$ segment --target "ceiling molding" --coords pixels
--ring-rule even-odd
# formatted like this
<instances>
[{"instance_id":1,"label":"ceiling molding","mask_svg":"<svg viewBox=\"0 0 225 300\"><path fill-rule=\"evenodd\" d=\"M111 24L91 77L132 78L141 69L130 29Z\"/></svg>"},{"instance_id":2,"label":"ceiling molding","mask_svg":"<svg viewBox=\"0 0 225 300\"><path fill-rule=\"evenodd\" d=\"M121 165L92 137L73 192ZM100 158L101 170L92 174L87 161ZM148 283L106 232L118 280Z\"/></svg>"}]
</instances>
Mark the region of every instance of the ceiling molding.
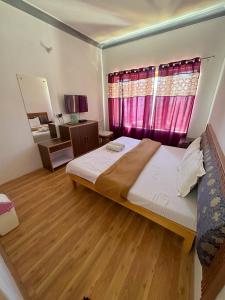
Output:
<instances>
[{"instance_id":1,"label":"ceiling molding","mask_svg":"<svg viewBox=\"0 0 225 300\"><path fill-rule=\"evenodd\" d=\"M33 16L79 39L97 47L103 49L107 49L116 46L148 37L156 35L174 30L192 25L220 17L225 16L225 5L218 5L196 12L191 13L182 17L177 18L173 20L150 26L146 28L129 33L123 36L113 38L106 41L99 43L82 33L69 26L50 15L39 9L33 6L28 3L21 0L0 0Z\"/></svg>"},{"instance_id":2,"label":"ceiling molding","mask_svg":"<svg viewBox=\"0 0 225 300\"><path fill-rule=\"evenodd\" d=\"M39 19L73 36L79 39L97 47L100 47L100 44L96 41L69 26L55 18L46 13L39 9L21 0L1 0L4 2L31 15L38 19Z\"/></svg>"},{"instance_id":3,"label":"ceiling molding","mask_svg":"<svg viewBox=\"0 0 225 300\"><path fill-rule=\"evenodd\" d=\"M135 31L136 32L125 34L127 35L107 40L109 41L104 41L99 44L102 49L106 49L144 38L156 35L188 26L192 25L220 17L225 16L225 5L218 5L198 12L192 13L176 19L151 26L147 28Z\"/></svg>"}]
</instances>

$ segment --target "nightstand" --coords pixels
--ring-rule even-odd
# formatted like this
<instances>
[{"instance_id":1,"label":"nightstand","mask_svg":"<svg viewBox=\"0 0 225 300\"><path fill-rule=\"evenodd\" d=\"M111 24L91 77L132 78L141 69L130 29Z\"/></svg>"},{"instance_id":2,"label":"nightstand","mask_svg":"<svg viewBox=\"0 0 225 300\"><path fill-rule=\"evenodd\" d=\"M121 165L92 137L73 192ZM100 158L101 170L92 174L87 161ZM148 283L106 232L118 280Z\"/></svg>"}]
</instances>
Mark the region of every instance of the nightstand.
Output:
<instances>
[{"instance_id":1,"label":"nightstand","mask_svg":"<svg viewBox=\"0 0 225 300\"><path fill-rule=\"evenodd\" d=\"M49 140L38 143L38 146L40 153L43 165L43 167L51 171L54 171L54 169L72 160L74 157L71 140L67 140L59 138Z\"/></svg>"},{"instance_id":2,"label":"nightstand","mask_svg":"<svg viewBox=\"0 0 225 300\"><path fill-rule=\"evenodd\" d=\"M189 138L187 137L185 138L181 138L178 144L178 147L182 148L186 148L192 143L194 139L193 138Z\"/></svg>"},{"instance_id":3,"label":"nightstand","mask_svg":"<svg viewBox=\"0 0 225 300\"><path fill-rule=\"evenodd\" d=\"M113 139L113 132L111 131L105 131L101 130L100 132L99 130L99 138L101 147L103 145L104 145L109 142Z\"/></svg>"}]
</instances>

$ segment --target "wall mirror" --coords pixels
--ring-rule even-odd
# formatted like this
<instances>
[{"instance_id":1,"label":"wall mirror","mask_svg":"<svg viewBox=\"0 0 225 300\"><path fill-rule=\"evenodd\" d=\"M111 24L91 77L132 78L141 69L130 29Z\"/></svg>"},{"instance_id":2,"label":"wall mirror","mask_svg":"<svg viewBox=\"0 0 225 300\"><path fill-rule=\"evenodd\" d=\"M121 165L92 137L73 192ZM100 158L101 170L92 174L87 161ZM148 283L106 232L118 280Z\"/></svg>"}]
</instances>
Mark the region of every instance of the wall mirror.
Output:
<instances>
[{"instance_id":1,"label":"wall mirror","mask_svg":"<svg viewBox=\"0 0 225 300\"><path fill-rule=\"evenodd\" d=\"M55 127L53 123L54 118L48 86L46 79L41 77L35 77L23 75L17 75L17 78L22 97L24 104L27 116L30 126L32 135L35 143L57 137L56 131L54 129Z\"/></svg>"}]
</instances>

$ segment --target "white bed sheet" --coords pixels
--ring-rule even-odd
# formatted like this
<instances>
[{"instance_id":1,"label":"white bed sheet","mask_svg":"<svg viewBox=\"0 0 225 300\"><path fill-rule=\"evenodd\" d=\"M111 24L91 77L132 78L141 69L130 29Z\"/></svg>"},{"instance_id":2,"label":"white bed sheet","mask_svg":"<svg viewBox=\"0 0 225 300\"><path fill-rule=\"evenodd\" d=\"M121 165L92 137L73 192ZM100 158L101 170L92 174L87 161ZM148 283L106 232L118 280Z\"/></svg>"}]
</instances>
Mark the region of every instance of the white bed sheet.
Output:
<instances>
[{"instance_id":1,"label":"white bed sheet","mask_svg":"<svg viewBox=\"0 0 225 300\"><path fill-rule=\"evenodd\" d=\"M195 190L186 197L182 198L177 195L177 168L183 156L185 150L180 148L165 146L161 146L151 159L147 164L135 183L130 190L128 194L128 200L132 203L143 207L193 230L196 230L196 216L197 212L196 203L196 192ZM141 141L125 137L121 137L116 141L125 144L124 150L120 152L113 152L106 150L106 145L100 148L76 159L72 161L67 165L66 172L74 174L94 183L99 175L112 165L117 160L124 154L136 146Z\"/></svg>"},{"instance_id":2,"label":"white bed sheet","mask_svg":"<svg viewBox=\"0 0 225 300\"><path fill-rule=\"evenodd\" d=\"M32 134L35 142L39 142L51 139L50 131L48 130L44 131L32 131Z\"/></svg>"},{"instance_id":3,"label":"white bed sheet","mask_svg":"<svg viewBox=\"0 0 225 300\"><path fill-rule=\"evenodd\" d=\"M143 207L193 230L196 231L196 215L197 213L196 190L193 190L187 197L183 198L177 195L177 179L178 173L177 169L184 152L184 149L167 146L161 146L159 150L153 156L139 176L137 180L128 193L128 200L132 203Z\"/></svg>"},{"instance_id":4,"label":"white bed sheet","mask_svg":"<svg viewBox=\"0 0 225 300\"><path fill-rule=\"evenodd\" d=\"M67 173L71 173L75 175L79 176L93 183L94 183L99 175L107 169L120 158L120 157L133 148L141 141L126 137L121 137L116 140L119 143L125 144L125 148L120 152L114 152L106 149L106 145L103 146L95 150L77 158L68 163L66 170Z\"/></svg>"}]
</instances>

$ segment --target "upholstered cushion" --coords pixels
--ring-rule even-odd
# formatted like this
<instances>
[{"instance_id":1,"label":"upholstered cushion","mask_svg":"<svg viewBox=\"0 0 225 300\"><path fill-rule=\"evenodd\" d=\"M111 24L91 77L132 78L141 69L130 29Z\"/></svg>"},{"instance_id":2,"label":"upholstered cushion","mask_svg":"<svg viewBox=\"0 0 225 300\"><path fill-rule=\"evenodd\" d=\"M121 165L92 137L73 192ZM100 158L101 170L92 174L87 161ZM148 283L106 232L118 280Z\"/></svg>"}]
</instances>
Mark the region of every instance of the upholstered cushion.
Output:
<instances>
[{"instance_id":1,"label":"upholstered cushion","mask_svg":"<svg viewBox=\"0 0 225 300\"><path fill-rule=\"evenodd\" d=\"M220 245L223 241L225 237L225 188L221 178L221 168L220 161L215 150L209 141L206 133L204 133L202 140L202 147L204 159L204 163L206 174L200 179L198 187L197 212L197 250L200 261L202 265L209 265L213 259Z\"/></svg>"},{"instance_id":2,"label":"upholstered cushion","mask_svg":"<svg viewBox=\"0 0 225 300\"><path fill-rule=\"evenodd\" d=\"M110 137L114 134L113 133L112 131L108 131L100 130L99 132L99 136L102 137Z\"/></svg>"}]
</instances>

